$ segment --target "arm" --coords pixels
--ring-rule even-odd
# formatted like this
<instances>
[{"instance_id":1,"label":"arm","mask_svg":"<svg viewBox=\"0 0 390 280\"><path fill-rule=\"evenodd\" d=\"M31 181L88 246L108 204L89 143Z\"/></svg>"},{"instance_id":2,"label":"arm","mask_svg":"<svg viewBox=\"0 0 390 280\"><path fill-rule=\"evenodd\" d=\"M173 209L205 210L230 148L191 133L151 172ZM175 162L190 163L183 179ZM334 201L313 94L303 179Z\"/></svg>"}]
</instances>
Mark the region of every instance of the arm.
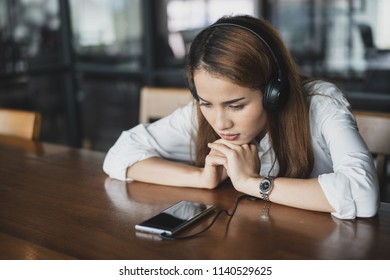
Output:
<instances>
[{"instance_id":1,"label":"arm","mask_svg":"<svg viewBox=\"0 0 390 280\"><path fill-rule=\"evenodd\" d=\"M193 109L191 104L177 110L170 115L151 124L141 124L129 130L123 132L113 146L108 152L104 161L103 168L106 173L112 178L120 180L128 180L133 178L128 176L127 169L137 163L147 159L155 157L184 162L191 162L193 153L191 143L193 134L196 129L197 124L193 122L192 113L193 115Z\"/></svg>"},{"instance_id":2,"label":"arm","mask_svg":"<svg viewBox=\"0 0 390 280\"><path fill-rule=\"evenodd\" d=\"M192 182L197 182L199 177L200 169L193 166L187 164L170 161L160 158L156 157L152 157L138 162L133 165L127 169L127 176L135 180L140 181L157 184L185 187L193 186Z\"/></svg>"},{"instance_id":3,"label":"arm","mask_svg":"<svg viewBox=\"0 0 390 280\"><path fill-rule=\"evenodd\" d=\"M197 124L193 120L193 108L191 104L183 108L179 109L172 114L152 124L148 125L141 124L130 130L123 132L113 147L109 150L104 162L103 169L110 177L121 180L126 180L131 179L146 182L166 185L186 187L214 188L227 177L226 173L218 162L220 158L218 154L212 152L207 156L205 168L199 168L189 164L194 153L191 149L192 135L196 134Z\"/></svg>"},{"instance_id":4,"label":"arm","mask_svg":"<svg viewBox=\"0 0 390 280\"><path fill-rule=\"evenodd\" d=\"M315 149L317 154L327 155L327 161L332 165L324 170L317 170L318 181L329 202L335 210L332 214L338 218L372 217L376 214L379 207L379 188L376 170L371 154L358 131L355 119L350 110L350 105L338 88L328 83L322 83L317 88L318 92L323 93L329 97L318 95L312 97L310 112L311 116L311 127Z\"/></svg>"},{"instance_id":5,"label":"arm","mask_svg":"<svg viewBox=\"0 0 390 280\"><path fill-rule=\"evenodd\" d=\"M252 196L261 198L259 190L259 185L263 178L258 175L259 163L257 149L256 145L250 144L239 146L220 140L214 143L208 145L212 148L225 155L225 162L223 163L234 186L239 191L248 194ZM269 198L273 202L293 207L309 210L327 212L333 212L334 210L326 198L317 178L305 179L283 178L276 178L274 181L274 186Z\"/></svg>"},{"instance_id":6,"label":"arm","mask_svg":"<svg viewBox=\"0 0 390 280\"><path fill-rule=\"evenodd\" d=\"M127 175L135 180L151 183L158 184L181 187L186 187L205 188L212 189L218 186L218 184L224 180L227 176L220 164L218 160L219 157L210 153L207 160L204 169L183 163L175 162L156 157L149 158L138 162L127 169Z\"/></svg>"},{"instance_id":7,"label":"arm","mask_svg":"<svg viewBox=\"0 0 390 280\"><path fill-rule=\"evenodd\" d=\"M371 217L375 215L379 206L379 188L376 170L372 157L357 129L356 124L351 113L346 114L336 114L326 118L321 127L323 138L331 158L333 172L325 172L318 175L318 180L328 200L333 206L335 210L332 214L339 218Z\"/></svg>"},{"instance_id":8,"label":"arm","mask_svg":"<svg viewBox=\"0 0 390 280\"><path fill-rule=\"evenodd\" d=\"M297 208L315 211L326 212L330 213L334 211L333 207L329 203L319 183L317 178L304 179L286 178L276 178L274 181L274 187L269 197L271 201L280 204ZM259 186L263 177L249 179L249 181L241 191L257 197L261 197L259 191Z\"/></svg>"}]
</instances>

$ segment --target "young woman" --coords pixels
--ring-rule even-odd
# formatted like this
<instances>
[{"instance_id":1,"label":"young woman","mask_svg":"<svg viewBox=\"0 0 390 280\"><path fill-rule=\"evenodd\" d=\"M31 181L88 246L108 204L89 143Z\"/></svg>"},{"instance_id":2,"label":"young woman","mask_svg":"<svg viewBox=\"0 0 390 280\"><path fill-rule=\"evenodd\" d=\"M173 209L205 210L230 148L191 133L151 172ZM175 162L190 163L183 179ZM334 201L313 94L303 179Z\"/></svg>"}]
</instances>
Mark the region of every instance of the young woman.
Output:
<instances>
[{"instance_id":1,"label":"young woman","mask_svg":"<svg viewBox=\"0 0 390 280\"><path fill-rule=\"evenodd\" d=\"M189 86L195 101L153 124L141 124L123 133L107 154L104 164L104 170L109 176L121 180L135 180L181 187L215 188L228 177L238 191L273 202L309 210L328 212L339 218L371 217L376 214L379 205L378 182L372 158L358 131L349 104L339 89L332 84L319 80L305 80L299 75L298 70L277 32L265 21L247 16L223 17L198 34L191 46L186 70Z\"/></svg>"}]
</instances>

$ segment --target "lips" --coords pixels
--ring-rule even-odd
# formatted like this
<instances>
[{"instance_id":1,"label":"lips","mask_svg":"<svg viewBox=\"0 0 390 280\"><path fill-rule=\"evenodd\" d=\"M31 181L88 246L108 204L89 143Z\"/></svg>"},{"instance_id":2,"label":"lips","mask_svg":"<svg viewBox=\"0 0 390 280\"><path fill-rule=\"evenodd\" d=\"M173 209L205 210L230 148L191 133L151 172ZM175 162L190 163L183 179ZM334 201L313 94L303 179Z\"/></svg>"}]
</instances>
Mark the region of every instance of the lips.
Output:
<instances>
[{"instance_id":1,"label":"lips","mask_svg":"<svg viewBox=\"0 0 390 280\"><path fill-rule=\"evenodd\" d=\"M232 141L237 140L240 134L223 134L221 133L220 135L222 139L226 140L227 141Z\"/></svg>"}]
</instances>

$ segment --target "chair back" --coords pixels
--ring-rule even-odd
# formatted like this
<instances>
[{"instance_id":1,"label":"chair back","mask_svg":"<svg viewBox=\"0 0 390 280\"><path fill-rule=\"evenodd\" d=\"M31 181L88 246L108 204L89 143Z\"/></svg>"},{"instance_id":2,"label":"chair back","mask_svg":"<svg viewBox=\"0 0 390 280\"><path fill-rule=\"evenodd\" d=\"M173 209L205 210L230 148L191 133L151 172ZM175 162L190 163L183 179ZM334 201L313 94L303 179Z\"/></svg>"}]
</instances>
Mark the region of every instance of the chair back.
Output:
<instances>
[{"instance_id":1,"label":"chair back","mask_svg":"<svg viewBox=\"0 0 390 280\"><path fill-rule=\"evenodd\" d=\"M0 109L0 134L14 136L30 140L38 140L39 138L41 126L41 117L40 113L36 112L19 110L7 109Z\"/></svg>"},{"instance_id":2,"label":"chair back","mask_svg":"<svg viewBox=\"0 0 390 280\"><path fill-rule=\"evenodd\" d=\"M381 113L358 111L354 111L353 113L356 119L359 131L366 143L371 153L375 156L377 172L382 194L384 193L386 187L387 165L388 156L390 155L390 113Z\"/></svg>"},{"instance_id":3,"label":"chair back","mask_svg":"<svg viewBox=\"0 0 390 280\"><path fill-rule=\"evenodd\" d=\"M178 108L182 107L189 103L193 98L188 88L178 88L146 87L141 88L139 121L142 123L147 123L159 119L168 115Z\"/></svg>"}]
</instances>

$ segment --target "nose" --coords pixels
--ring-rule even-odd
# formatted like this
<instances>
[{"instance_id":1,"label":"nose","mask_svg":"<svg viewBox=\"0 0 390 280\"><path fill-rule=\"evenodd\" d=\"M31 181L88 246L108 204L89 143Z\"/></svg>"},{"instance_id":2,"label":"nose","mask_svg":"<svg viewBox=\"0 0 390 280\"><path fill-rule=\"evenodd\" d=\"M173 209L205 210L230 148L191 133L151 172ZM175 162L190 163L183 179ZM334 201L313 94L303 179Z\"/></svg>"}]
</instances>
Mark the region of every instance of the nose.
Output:
<instances>
[{"instance_id":1,"label":"nose","mask_svg":"<svg viewBox=\"0 0 390 280\"><path fill-rule=\"evenodd\" d=\"M233 122L226 113L222 110L221 110L217 112L216 112L214 125L216 130L221 131L223 131L229 129L233 126Z\"/></svg>"}]
</instances>

